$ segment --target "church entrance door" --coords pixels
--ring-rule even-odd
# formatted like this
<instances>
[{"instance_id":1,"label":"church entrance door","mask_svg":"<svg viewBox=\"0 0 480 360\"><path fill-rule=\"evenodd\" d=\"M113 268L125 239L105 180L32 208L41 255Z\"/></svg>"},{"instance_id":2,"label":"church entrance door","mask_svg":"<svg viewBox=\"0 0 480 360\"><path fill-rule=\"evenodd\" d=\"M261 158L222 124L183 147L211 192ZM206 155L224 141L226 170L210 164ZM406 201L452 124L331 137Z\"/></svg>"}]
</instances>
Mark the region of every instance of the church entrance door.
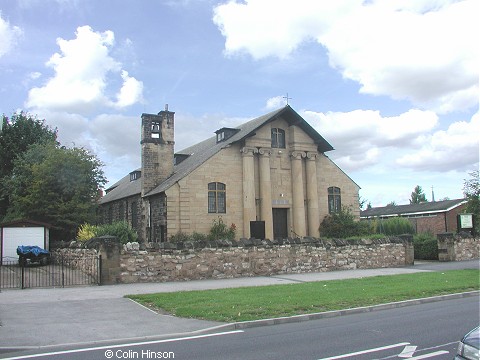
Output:
<instances>
[{"instance_id":1,"label":"church entrance door","mask_svg":"<svg viewBox=\"0 0 480 360\"><path fill-rule=\"evenodd\" d=\"M284 239L288 237L288 232L287 219L288 209L282 208L274 208L272 209L273 215L273 225L274 239L276 239L280 238Z\"/></svg>"}]
</instances>

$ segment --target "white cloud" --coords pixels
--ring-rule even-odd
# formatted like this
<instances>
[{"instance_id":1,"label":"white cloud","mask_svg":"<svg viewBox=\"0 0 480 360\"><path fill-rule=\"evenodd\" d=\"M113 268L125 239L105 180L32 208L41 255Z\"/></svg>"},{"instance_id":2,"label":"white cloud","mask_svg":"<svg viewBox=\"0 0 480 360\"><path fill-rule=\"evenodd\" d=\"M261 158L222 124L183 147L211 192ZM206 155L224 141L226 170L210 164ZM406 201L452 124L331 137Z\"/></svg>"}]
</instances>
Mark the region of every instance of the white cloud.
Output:
<instances>
[{"instance_id":1,"label":"white cloud","mask_svg":"<svg viewBox=\"0 0 480 360\"><path fill-rule=\"evenodd\" d=\"M132 77L129 77L127 72L121 70L121 64L111 56L110 52L114 45L114 35L112 31L95 32L88 26L78 27L76 34L76 38L72 40L57 39L57 43L60 48L60 53L55 53L46 64L54 70L55 74L43 87L31 88L26 105L31 108L44 109L83 113L87 113L91 110L100 106L123 107L128 106L142 99L143 84ZM118 94L116 102L109 100L106 88L112 81L109 73L120 73L124 81L123 85Z\"/></svg>"},{"instance_id":2,"label":"white cloud","mask_svg":"<svg viewBox=\"0 0 480 360\"><path fill-rule=\"evenodd\" d=\"M279 108L286 105L286 97L284 96L277 96L268 99L265 108L267 110L274 110Z\"/></svg>"},{"instance_id":3,"label":"white cloud","mask_svg":"<svg viewBox=\"0 0 480 360\"><path fill-rule=\"evenodd\" d=\"M397 159L396 163L401 166L423 171L447 171L453 169L466 170L470 169L474 166L478 169L479 156L480 114L477 112L469 122L465 121L456 122L451 124L446 131L438 131L430 135L425 136L420 139L422 146L418 151L409 153Z\"/></svg>"},{"instance_id":4,"label":"white cloud","mask_svg":"<svg viewBox=\"0 0 480 360\"><path fill-rule=\"evenodd\" d=\"M117 95L117 100L114 106L121 108L129 106L139 102L143 101L142 92L143 94L143 82L139 81L134 78L129 76L127 71L123 70L121 75L124 82L122 87Z\"/></svg>"},{"instance_id":5,"label":"white cloud","mask_svg":"<svg viewBox=\"0 0 480 360\"><path fill-rule=\"evenodd\" d=\"M228 56L244 51L256 59L272 56L283 58L290 56L304 41L316 41L326 48L331 66L341 72L344 77L358 82L361 86L360 91L367 94L386 95L396 99L408 99L418 106L440 112L463 110L478 103L479 24L478 19L479 3L475 0L453 1L444 0L388 1L373 0L366 2L360 0L326 1L304 0L247 0L243 2L231 1L215 8L213 20L225 37L225 52Z\"/></svg>"},{"instance_id":6,"label":"white cloud","mask_svg":"<svg viewBox=\"0 0 480 360\"><path fill-rule=\"evenodd\" d=\"M11 51L16 44L24 32L18 27L16 26L11 26L9 22L3 19L0 10L0 58Z\"/></svg>"}]
</instances>

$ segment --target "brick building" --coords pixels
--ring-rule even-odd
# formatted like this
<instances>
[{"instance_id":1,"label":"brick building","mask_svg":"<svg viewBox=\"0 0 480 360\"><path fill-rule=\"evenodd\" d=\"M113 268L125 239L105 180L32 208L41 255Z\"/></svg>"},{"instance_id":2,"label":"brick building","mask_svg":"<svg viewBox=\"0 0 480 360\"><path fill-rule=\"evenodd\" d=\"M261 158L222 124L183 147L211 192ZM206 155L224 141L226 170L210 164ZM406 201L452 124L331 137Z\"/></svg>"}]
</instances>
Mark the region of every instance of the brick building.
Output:
<instances>
[{"instance_id":1,"label":"brick building","mask_svg":"<svg viewBox=\"0 0 480 360\"><path fill-rule=\"evenodd\" d=\"M376 218L383 219L399 216L409 218L417 233L429 233L436 234L448 232L457 232L457 215L464 211L467 201L464 199L451 200L427 202L416 204L392 206L378 207L365 210L360 213L361 220L376 219Z\"/></svg>"},{"instance_id":2,"label":"brick building","mask_svg":"<svg viewBox=\"0 0 480 360\"><path fill-rule=\"evenodd\" d=\"M141 241L156 242L168 241L169 237L179 232L190 234L194 232L208 234L214 220L220 217L226 225L235 224L237 237L275 238L293 236L309 236L318 237L320 223L324 216L340 209L342 205L350 206L359 217L359 186L324 154L334 148L296 112L289 105L235 127L217 129L215 136L174 154L174 113L166 109L156 114L141 114L141 168L133 171L109 188L100 203L100 214L102 222L107 223L118 220L126 220L138 231Z\"/></svg>"}]
</instances>

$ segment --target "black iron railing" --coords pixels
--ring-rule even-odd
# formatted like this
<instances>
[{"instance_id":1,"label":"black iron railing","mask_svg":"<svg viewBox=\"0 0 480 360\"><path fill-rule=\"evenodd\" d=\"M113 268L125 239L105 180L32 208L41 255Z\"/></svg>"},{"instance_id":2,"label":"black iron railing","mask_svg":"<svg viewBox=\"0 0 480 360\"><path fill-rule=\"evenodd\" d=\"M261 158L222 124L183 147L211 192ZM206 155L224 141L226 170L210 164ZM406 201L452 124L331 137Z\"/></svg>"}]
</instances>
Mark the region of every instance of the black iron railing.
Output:
<instances>
[{"instance_id":1,"label":"black iron railing","mask_svg":"<svg viewBox=\"0 0 480 360\"><path fill-rule=\"evenodd\" d=\"M75 258L52 255L47 264L43 263L32 263L20 264L17 258L5 258L1 259L0 268L0 289L16 288L57 287L62 287L88 285L100 285L101 278L100 274L101 268L101 256L94 255Z\"/></svg>"}]
</instances>

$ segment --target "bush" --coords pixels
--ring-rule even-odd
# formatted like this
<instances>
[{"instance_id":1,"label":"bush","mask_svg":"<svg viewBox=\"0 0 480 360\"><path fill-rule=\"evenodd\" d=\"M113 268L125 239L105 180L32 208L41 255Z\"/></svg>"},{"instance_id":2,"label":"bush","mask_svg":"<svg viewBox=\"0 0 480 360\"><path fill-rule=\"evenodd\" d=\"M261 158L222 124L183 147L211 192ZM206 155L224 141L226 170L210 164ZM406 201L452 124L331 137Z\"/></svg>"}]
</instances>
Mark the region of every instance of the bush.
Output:
<instances>
[{"instance_id":1,"label":"bush","mask_svg":"<svg viewBox=\"0 0 480 360\"><path fill-rule=\"evenodd\" d=\"M138 236L135 230L131 228L131 227L128 223L124 221L116 222L110 224L105 224L97 226L96 237L109 235L119 238L121 243L125 244L129 242L135 242L138 240Z\"/></svg>"},{"instance_id":2,"label":"bush","mask_svg":"<svg viewBox=\"0 0 480 360\"><path fill-rule=\"evenodd\" d=\"M387 235L415 234L415 230L413 225L407 218L401 217L392 217L394 218L383 219L379 219L375 220L374 225L374 232L381 233Z\"/></svg>"},{"instance_id":3,"label":"bush","mask_svg":"<svg viewBox=\"0 0 480 360\"><path fill-rule=\"evenodd\" d=\"M187 234L183 232L180 231L170 237L169 241L173 243L175 243L189 241L191 240L191 237Z\"/></svg>"},{"instance_id":4,"label":"bush","mask_svg":"<svg viewBox=\"0 0 480 360\"><path fill-rule=\"evenodd\" d=\"M320 235L329 238L340 238L344 239L350 237L366 235L372 234L372 229L369 222L357 221L349 208L343 207L339 213L332 214L325 217L320 226Z\"/></svg>"},{"instance_id":5,"label":"bush","mask_svg":"<svg viewBox=\"0 0 480 360\"><path fill-rule=\"evenodd\" d=\"M236 225L232 223L228 228L226 224L224 224L223 220L220 216L217 220L213 220L213 224L210 230L208 237L211 240L226 239L230 240L234 240L235 238L236 229Z\"/></svg>"},{"instance_id":6,"label":"bush","mask_svg":"<svg viewBox=\"0 0 480 360\"><path fill-rule=\"evenodd\" d=\"M415 259L424 260L438 260L438 245L436 237L430 233L423 233L414 236L414 249Z\"/></svg>"},{"instance_id":7,"label":"bush","mask_svg":"<svg viewBox=\"0 0 480 360\"><path fill-rule=\"evenodd\" d=\"M76 240L81 242L85 242L96 236L96 232L97 228L95 225L87 224L89 223L83 223L78 230Z\"/></svg>"}]
</instances>

